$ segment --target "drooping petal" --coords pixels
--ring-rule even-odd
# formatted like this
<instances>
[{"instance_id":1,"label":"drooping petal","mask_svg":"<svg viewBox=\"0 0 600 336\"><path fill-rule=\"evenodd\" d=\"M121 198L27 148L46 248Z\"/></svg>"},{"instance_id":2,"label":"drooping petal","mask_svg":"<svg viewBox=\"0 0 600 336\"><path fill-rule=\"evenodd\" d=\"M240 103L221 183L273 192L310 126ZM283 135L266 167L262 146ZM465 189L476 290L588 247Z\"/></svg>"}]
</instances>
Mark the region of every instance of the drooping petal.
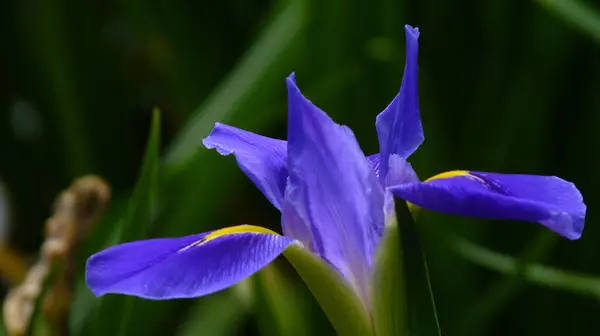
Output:
<instances>
[{"instance_id":1,"label":"drooping petal","mask_svg":"<svg viewBox=\"0 0 600 336\"><path fill-rule=\"evenodd\" d=\"M109 293L118 293L159 300L166 299L199 297L227 288L251 275L265 266L285 250L294 240L276 234L270 230L254 226L242 225L205 233L177 238L152 239L127 243L109 248L90 257L86 265L86 282L95 295L99 296Z\"/></svg>"},{"instance_id":2,"label":"drooping petal","mask_svg":"<svg viewBox=\"0 0 600 336\"><path fill-rule=\"evenodd\" d=\"M239 166L246 175L251 179L267 198L277 209L281 210L287 177L286 158L286 141L266 137L220 123L216 123L214 128L207 138L203 139L203 144L209 149L215 149L222 155L234 154Z\"/></svg>"},{"instance_id":3,"label":"drooping petal","mask_svg":"<svg viewBox=\"0 0 600 336\"><path fill-rule=\"evenodd\" d=\"M569 239L578 239L583 231L586 208L581 194L574 184L553 176L544 176L458 171L454 171L438 175L422 183L412 183L395 186L390 188L394 194L420 207L440 212L474 217L507 220L519 220L537 222L547 227L557 233Z\"/></svg>"},{"instance_id":4,"label":"drooping petal","mask_svg":"<svg viewBox=\"0 0 600 336\"><path fill-rule=\"evenodd\" d=\"M296 85L292 74L287 80L289 105L288 152L289 186L290 192L286 196L284 206L284 215L290 206L298 219L293 223L304 223L308 226L303 232L310 232L312 246L315 252L328 261L343 274L365 299L368 295L368 286L371 258L383 230L383 190L350 129L337 124L323 112L303 96ZM289 218L283 217L284 234L295 229L289 227Z\"/></svg>"},{"instance_id":5,"label":"drooping petal","mask_svg":"<svg viewBox=\"0 0 600 336\"><path fill-rule=\"evenodd\" d=\"M376 125L380 146L380 151L382 159L381 164L381 172L380 179L384 180L388 170L388 157L392 154L396 154L404 158L408 158L419 146L423 142L424 138L420 115L418 100L418 66L417 62L418 54L418 45L419 29L407 25L405 26L406 38L406 60L403 77L399 94L394 99L383 112L378 115L376 119Z\"/></svg>"}]
</instances>

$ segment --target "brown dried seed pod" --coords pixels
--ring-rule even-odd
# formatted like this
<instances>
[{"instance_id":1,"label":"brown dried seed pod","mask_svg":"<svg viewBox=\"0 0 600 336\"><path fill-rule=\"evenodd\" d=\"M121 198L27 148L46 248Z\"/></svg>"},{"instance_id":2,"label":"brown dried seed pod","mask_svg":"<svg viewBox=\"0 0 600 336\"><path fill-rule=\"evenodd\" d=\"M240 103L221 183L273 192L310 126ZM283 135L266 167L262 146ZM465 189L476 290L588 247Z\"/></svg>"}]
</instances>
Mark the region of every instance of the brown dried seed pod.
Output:
<instances>
[{"instance_id":1,"label":"brown dried seed pod","mask_svg":"<svg viewBox=\"0 0 600 336\"><path fill-rule=\"evenodd\" d=\"M41 248L40 259L29 270L22 284L12 289L5 299L3 312L5 324L9 335L18 336L27 334L28 330L38 297L42 294L43 288L52 268L59 265L43 298L42 311L50 327L49 335L61 335L65 333L73 288L75 264L75 251L90 230L93 223L103 212L107 206L110 199L110 188L107 183L97 176L89 175L75 180L68 189L62 192L57 198L54 208L54 214L46 222L45 229L46 239Z\"/></svg>"}]
</instances>

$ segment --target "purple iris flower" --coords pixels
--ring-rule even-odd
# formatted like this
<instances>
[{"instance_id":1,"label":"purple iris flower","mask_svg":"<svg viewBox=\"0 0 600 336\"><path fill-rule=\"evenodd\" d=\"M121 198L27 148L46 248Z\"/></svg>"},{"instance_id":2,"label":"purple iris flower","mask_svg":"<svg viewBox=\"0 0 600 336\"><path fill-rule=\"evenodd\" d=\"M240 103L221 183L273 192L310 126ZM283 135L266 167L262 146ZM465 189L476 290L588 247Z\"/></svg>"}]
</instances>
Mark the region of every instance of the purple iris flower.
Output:
<instances>
[{"instance_id":1,"label":"purple iris flower","mask_svg":"<svg viewBox=\"0 0 600 336\"><path fill-rule=\"evenodd\" d=\"M574 185L557 177L490 173L460 170L443 173L421 182L406 160L424 140L418 103L417 79L418 29L406 26L406 63L400 92L385 110L377 116L376 125L380 146L380 154L365 156L350 129L337 124L321 110L304 97L298 88L293 74L286 80L289 104L288 141L277 140L218 123L203 143L223 155L233 154L242 170L282 214L282 235L258 226L242 225L184 237L155 239L131 242L111 247L90 257L86 266L87 284L95 294L120 293L151 299L189 298L202 296L231 286L261 269L282 253L291 244L300 244L321 258L343 277L368 307L374 256L387 222L394 219L392 194L405 200L412 206L457 215L509 220L519 220L536 222L569 239L579 239L583 229L586 208L580 193Z\"/></svg>"}]
</instances>

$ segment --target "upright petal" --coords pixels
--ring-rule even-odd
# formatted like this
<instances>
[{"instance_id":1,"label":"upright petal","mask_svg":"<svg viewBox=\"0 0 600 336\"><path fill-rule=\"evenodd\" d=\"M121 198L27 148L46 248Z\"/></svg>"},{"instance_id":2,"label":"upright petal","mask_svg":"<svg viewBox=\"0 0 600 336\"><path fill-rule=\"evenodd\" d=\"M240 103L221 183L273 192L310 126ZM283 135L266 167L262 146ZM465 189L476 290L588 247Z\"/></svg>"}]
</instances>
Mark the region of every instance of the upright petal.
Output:
<instances>
[{"instance_id":1,"label":"upright petal","mask_svg":"<svg viewBox=\"0 0 600 336\"><path fill-rule=\"evenodd\" d=\"M375 173L377 178L381 177L380 176L380 154L378 153L376 154L375 154L367 156L367 158L372 168Z\"/></svg>"},{"instance_id":2,"label":"upright petal","mask_svg":"<svg viewBox=\"0 0 600 336\"><path fill-rule=\"evenodd\" d=\"M275 207L281 210L287 177L286 158L286 141L266 137L220 123L216 123L214 128L211 132L208 137L203 140L203 144L210 149L215 149L222 155L234 154L240 168L255 184Z\"/></svg>"},{"instance_id":3,"label":"upright petal","mask_svg":"<svg viewBox=\"0 0 600 336\"><path fill-rule=\"evenodd\" d=\"M389 158L389 166L385 181L381 181L384 183L384 187L407 183L419 182L419 179L412 167L405 159L396 154L392 154ZM386 189L385 194L384 214L385 214L386 223L390 223L390 220L395 220L396 216L394 198L391 192ZM374 154L367 157L377 177L380 178L380 154Z\"/></svg>"},{"instance_id":4,"label":"upright petal","mask_svg":"<svg viewBox=\"0 0 600 336\"><path fill-rule=\"evenodd\" d=\"M388 160L388 173L386 174L386 178L384 186L396 185L401 183L418 182L419 179L411 164L406 161L405 159L398 155L392 153ZM380 158L380 153L367 156L367 157L377 177L379 178L381 165Z\"/></svg>"},{"instance_id":5,"label":"upright petal","mask_svg":"<svg viewBox=\"0 0 600 336\"><path fill-rule=\"evenodd\" d=\"M569 239L578 239L583 231L586 208L582 196L574 184L553 176L542 176L459 171L441 173L423 183L412 183L395 186L390 188L394 194L418 206L432 210L446 213L483 218L488 218L506 220L519 220L537 222L547 227L557 233Z\"/></svg>"},{"instance_id":6,"label":"upright petal","mask_svg":"<svg viewBox=\"0 0 600 336\"><path fill-rule=\"evenodd\" d=\"M99 296L109 293L118 293L159 300L165 299L198 297L212 293L228 287L251 275L265 266L285 250L294 240L276 234L270 230L255 226L243 225L200 234L177 238L152 239L121 244L97 253L89 258L86 265L86 282L95 295Z\"/></svg>"},{"instance_id":7,"label":"upright petal","mask_svg":"<svg viewBox=\"0 0 600 336\"><path fill-rule=\"evenodd\" d=\"M423 142L424 138L420 117L418 98L418 66L417 62L418 54L418 45L419 29L407 25L405 26L406 38L406 60L402 82L399 94L393 100L386 109L377 116L376 125L380 145L381 161L381 173L380 178L383 182L387 173L389 164L388 159L391 154L397 154L404 158L408 158L418 147Z\"/></svg>"},{"instance_id":8,"label":"upright petal","mask_svg":"<svg viewBox=\"0 0 600 336\"><path fill-rule=\"evenodd\" d=\"M384 224L383 211L383 190L368 162L360 148L351 130L334 122L323 112L303 96L296 85L292 74L287 80L289 105L288 148L289 192L286 196L284 206L285 215L289 206L296 218L283 218L284 232L292 231L311 232L311 245L315 252L329 262L344 275L364 299L368 299L368 287L371 259L376 245L382 233ZM289 226L289 222L302 223L307 226L301 230Z\"/></svg>"}]
</instances>

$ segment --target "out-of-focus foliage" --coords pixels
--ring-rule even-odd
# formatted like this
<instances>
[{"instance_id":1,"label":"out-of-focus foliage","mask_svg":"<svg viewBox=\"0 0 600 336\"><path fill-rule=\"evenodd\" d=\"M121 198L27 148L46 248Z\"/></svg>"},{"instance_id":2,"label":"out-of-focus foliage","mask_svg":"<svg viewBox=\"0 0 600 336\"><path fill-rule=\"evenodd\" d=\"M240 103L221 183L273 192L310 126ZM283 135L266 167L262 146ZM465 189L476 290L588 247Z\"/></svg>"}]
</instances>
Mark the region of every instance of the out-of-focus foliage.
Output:
<instances>
[{"instance_id":1,"label":"out-of-focus foliage","mask_svg":"<svg viewBox=\"0 0 600 336\"><path fill-rule=\"evenodd\" d=\"M423 252L413 216L419 211L410 212L407 203L400 199L395 199L395 211L396 219L386 223L385 232L378 247L376 261L374 265L374 279L372 287L372 307L373 324L377 335L428 335L437 336L441 335L425 257Z\"/></svg>"},{"instance_id":2,"label":"out-of-focus foliage","mask_svg":"<svg viewBox=\"0 0 600 336\"><path fill-rule=\"evenodd\" d=\"M600 264L600 230L596 224L600 165L594 149L600 147L600 21L596 3L571 0L506 1L321 1L317 0L247 1L87 1L11 0L0 2L0 105L3 112L0 121L0 177L6 186L0 209L9 209L9 235L1 235L2 245L34 258L42 242L43 226L55 195L77 177L89 173L101 175L114 188L110 207L88 238L77 259L77 279L69 325L72 335L103 334L108 327L112 334L187 335L293 335L334 334L332 327L305 285L285 260L278 261L257 275L228 290L205 298L160 302L118 297L94 298L82 281L86 256L123 238L184 235L241 223L259 224L278 230L280 215L237 168L234 160L203 149L200 142L217 120L273 137L285 138L286 102L284 79L293 70L308 97L339 122L351 126L367 154L377 150L374 119L398 91L404 64L404 23L420 27L420 102L426 141L410 161L423 178L441 171L460 168L488 171L557 175L576 183L585 197L589 211L583 239L571 243L531 223L477 220L424 212L418 215L441 329L444 335L534 335L597 334ZM146 152L154 105L161 108L160 148L150 146L148 153L161 153L157 164ZM12 278L1 269L5 293ZM3 267L13 254L1 253ZM119 320L110 317L119 306Z\"/></svg>"}]
</instances>

